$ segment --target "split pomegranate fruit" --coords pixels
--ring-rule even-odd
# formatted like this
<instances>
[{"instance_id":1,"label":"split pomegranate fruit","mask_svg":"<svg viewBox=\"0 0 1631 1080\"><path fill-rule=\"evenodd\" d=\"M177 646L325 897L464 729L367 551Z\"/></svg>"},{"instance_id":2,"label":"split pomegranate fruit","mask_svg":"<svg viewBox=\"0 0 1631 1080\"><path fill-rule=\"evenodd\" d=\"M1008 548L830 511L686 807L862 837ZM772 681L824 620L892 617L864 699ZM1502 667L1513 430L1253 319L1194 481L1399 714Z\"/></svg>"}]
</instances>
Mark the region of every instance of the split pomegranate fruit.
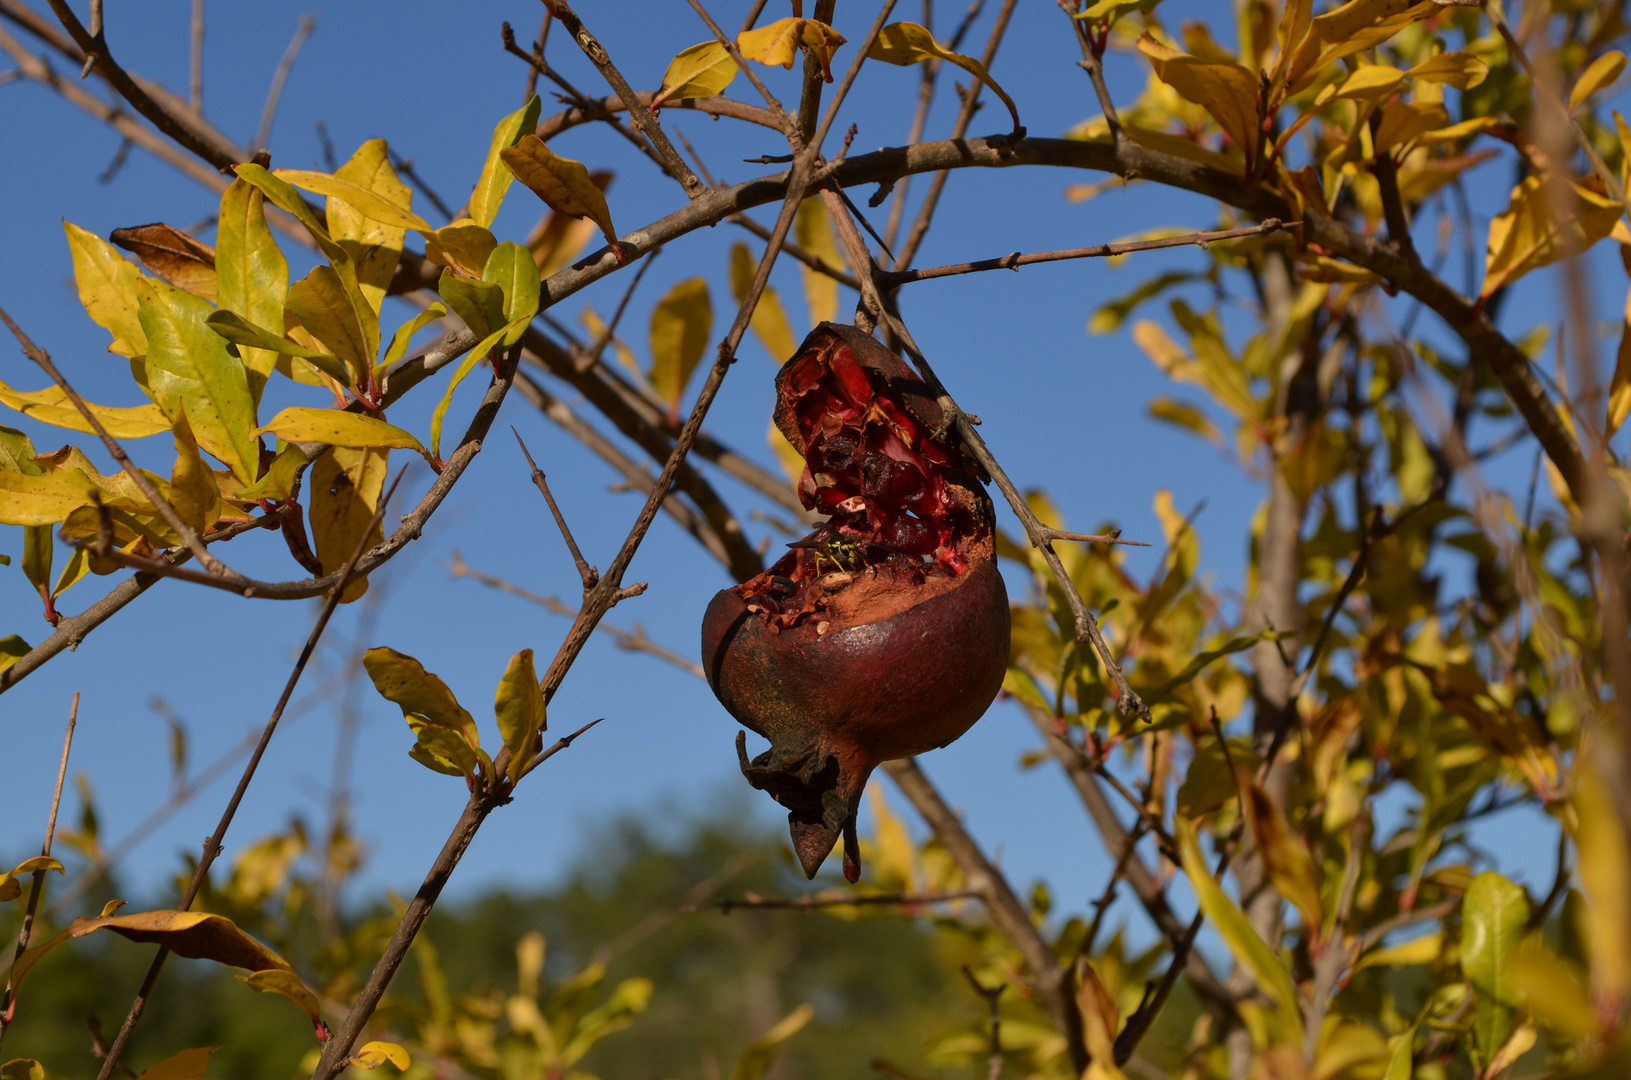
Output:
<instances>
[{"instance_id":1,"label":"split pomegranate fruit","mask_svg":"<svg viewBox=\"0 0 1631 1080\"><path fill-rule=\"evenodd\" d=\"M703 618L702 655L709 684L737 721L770 741L770 749L749 761L742 732L736 745L744 777L788 809L793 845L806 875L813 877L842 834L845 876L853 883L860 875L855 813L867 779L877 764L943 747L963 734L984 713L1001 687L1009 653L1010 615L1004 583L994 561L993 506L981 485L983 470L943 428L943 412L927 388L898 356L856 327L823 322L778 373L775 424L807 461L797 488L804 507L830 516L767 571L714 597Z\"/></svg>"}]
</instances>

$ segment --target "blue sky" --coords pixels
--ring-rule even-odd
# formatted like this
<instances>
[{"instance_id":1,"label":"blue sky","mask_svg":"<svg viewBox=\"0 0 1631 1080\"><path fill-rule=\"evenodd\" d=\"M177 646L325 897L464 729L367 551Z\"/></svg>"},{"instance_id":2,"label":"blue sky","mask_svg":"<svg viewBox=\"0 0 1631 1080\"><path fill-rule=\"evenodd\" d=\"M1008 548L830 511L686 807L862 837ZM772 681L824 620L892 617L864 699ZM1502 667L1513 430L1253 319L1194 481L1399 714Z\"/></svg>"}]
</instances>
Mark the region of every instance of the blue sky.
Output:
<instances>
[{"instance_id":1,"label":"blue sky","mask_svg":"<svg viewBox=\"0 0 1631 1080\"><path fill-rule=\"evenodd\" d=\"M1094 259L913 285L904 303L914 333L1018 484L1045 489L1075 527L1114 522L1135 538L1160 541L1151 499L1164 487L1182 510L1206 501L1198 521L1203 567L1225 591L1242 588L1247 530L1263 489L1205 443L1148 419L1143 406L1156 393L1200 401L1166 381L1125 335L1087 336L1091 311L1161 269L1201 268L1199 252L1153 252L1119 268ZM315 603L256 602L167 582L0 699L6 782L0 788L0 854L24 853L38 842L71 693L83 692L71 771L93 784L106 842L116 840L167 796L166 724L146 705L157 694L187 719L195 769L263 723L316 612ZM484 451L428 531L390 570L388 595L369 641L411 653L445 678L492 736L490 695L511 654L526 646L552 656L567 622L447 573L454 548L474 567L572 602L577 575L504 427L513 423L527 439L591 563L607 564L640 507L636 496L606 490L620 478L513 395ZM458 5L342 2L325 7L291 74L271 140L275 167L320 168L319 120L343 159L365 138L385 137L454 205L470 190L496 118L519 105L525 70L500 49L499 22L510 19L524 42L537 31L540 4L489 0ZM552 733L604 716L606 723L535 775L483 829L454 882L454 896L498 882L526 885L555 881L607 818L633 809L661 825L743 789L731 744L737 727L698 679L595 638L550 707ZM0 86L0 144L12 149L0 174L0 300L93 401L137 405L140 395L76 300L60 218L98 233L161 219L182 228L212 214L216 197L138 149L110 183L99 183L119 138L36 83ZM1099 891L1108 868L1096 836L1063 778L1050 768L1022 771L1018 758L1037 741L1017 708L1000 704L960 742L921 761L1021 888L1045 877L1060 905L1078 910ZM1099 177L1033 169L954 173L918 265L1091 244L1162 226L1212 227L1210 201L1144 184L1069 204L1064 185ZM363 885L413 891L464 802L463 785L410 762L401 715L364 688L355 782L357 829L371 851ZM256 130L266 86L303 7L209 3L204 114L238 140ZM1099 111L1056 5L1021 2L992 73L1012 94L1031 133L1052 136ZM341 694L330 692L279 732L231 833L227 855L299 813L316 824L324 817ZM695 653L700 612L726 575L683 533L661 517L626 577L651 587L609 617L681 652ZM708 33L682 0L610 0L579 9L634 86L655 88L670 56ZM681 192L614 135L589 126L561 136L556 151L617 172L609 203L624 233L681 205ZM179 91L187 86L187 2L108 6L108 38L125 64ZM678 279L701 274L713 288L716 338L731 317L727 248L748 234L724 224L669 246L636 295L624 328L639 347L652 303ZM765 439L775 365L751 336L707 424L722 439L774 468ZM865 69L839 124L857 123L856 152L904 142L918 73L874 64ZM120 870L133 894L161 884L213 825L232 785L219 781L133 853ZM769 170L740 160L779 151L770 132L674 110L663 123L686 134L721 180L740 181ZM1544 888L1554 857L1544 830L1494 821L1480 831L1532 885ZM16 566L0 572L0 630L37 642L49 632ZM1514 338L1555 316L1556 280L1545 272L1525 281L1501 315ZM264 579L296 576L278 537L252 535L230 544L229 562ZM1611 251L1593 252L1598 317L1617 321L1625 281ZM580 88L603 94L597 73L557 30L549 57ZM543 208L517 185L494 230L519 241ZM1493 163L1469 177L1475 207L1503 207L1510 166ZM618 274L568 301L556 316L573 322L585 301L606 314L628 281ZM797 269L789 260L773 276L797 335L808 326ZM321 653L327 672L342 662L362 611L342 608ZM1114 54L1107 63L1118 100L1131 100L1146 79L1142 59ZM0 379L34 389L43 377L10 345L0 344ZM1488 466L1492 486L1523 492L1530 460L1521 453ZM393 422L423 434L434 399L422 392L391 413ZM9 416L44 451L86 439ZM876 8L840 3L838 28L858 40ZM449 430L461 430L485 381L473 378L450 412ZM134 446L145 466L169 471L167 439ZM928 123L928 138L943 137L955 113L944 91ZM67 594L65 610L80 611L106 583L91 579ZM787 104L796 100L795 75L776 69L763 76ZM974 134L1007 129L995 102L974 120ZM765 796L732 801L771 822L781 816ZM746 2L710 4L723 25L739 24ZM744 513L758 503L723 477L718 486ZM300 399L285 386L269 392L262 414ZM1213 6L1167 3L1169 25ZM977 53L997 4L990 4L965 49ZM19 530L0 534L0 552L20 555ZM325 670L311 670L296 700L324 684ZM296 277L310 256L284 243ZM940 4L942 37L962 5ZM1147 575L1157 555L1133 553L1132 566ZM405 485L415 499L428 482L422 470ZM919 4L902 3L896 18L920 18ZM410 316L396 301L386 327Z\"/></svg>"}]
</instances>

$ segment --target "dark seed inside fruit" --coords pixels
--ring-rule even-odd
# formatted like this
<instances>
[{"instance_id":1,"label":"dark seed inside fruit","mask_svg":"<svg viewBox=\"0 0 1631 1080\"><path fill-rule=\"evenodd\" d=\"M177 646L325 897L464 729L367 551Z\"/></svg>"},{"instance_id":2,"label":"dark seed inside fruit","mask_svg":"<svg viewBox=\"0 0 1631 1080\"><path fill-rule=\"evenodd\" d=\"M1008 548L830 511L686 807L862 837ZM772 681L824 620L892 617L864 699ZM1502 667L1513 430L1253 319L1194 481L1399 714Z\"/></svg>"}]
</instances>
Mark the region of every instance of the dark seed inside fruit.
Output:
<instances>
[{"instance_id":1,"label":"dark seed inside fruit","mask_svg":"<svg viewBox=\"0 0 1631 1080\"><path fill-rule=\"evenodd\" d=\"M940 408L901 359L855 327L822 323L778 373L776 424L807 461L797 489L806 508L830 516L764 574L715 596L704 617L703 662L715 694L740 723L771 741L770 749L749 761L741 735L737 749L745 778L787 807L795 850L812 878L840 835L845 836L845 875L853 882L860 873L854 814L866 780L877 763L924 752L955 740L981 716L1000 688L1008 657L1009 611L1003 581L994 563L992 508L973 466L956 445L933 438L941 423Z\"/></svg>"}]
</instances>

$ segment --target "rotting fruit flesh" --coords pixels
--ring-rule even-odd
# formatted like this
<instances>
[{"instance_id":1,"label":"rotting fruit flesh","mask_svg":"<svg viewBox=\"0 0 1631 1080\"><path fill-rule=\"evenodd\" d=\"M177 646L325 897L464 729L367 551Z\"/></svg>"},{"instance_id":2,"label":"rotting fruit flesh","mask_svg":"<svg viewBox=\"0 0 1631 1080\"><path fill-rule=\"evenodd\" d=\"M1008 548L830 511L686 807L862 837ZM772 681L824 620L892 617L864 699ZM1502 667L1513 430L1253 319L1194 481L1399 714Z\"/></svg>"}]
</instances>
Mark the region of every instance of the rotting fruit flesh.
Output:
<instances>
[{"instance_id":1,"label":"rotting fruit flesh","mask_svg":"<svg viewBox=\"0 0 1631 1080\"><path fill-rule=\"evenodd\" d=\"M740 765L747 780L787 807L794 849L807 876L813 877L842 834L845 876L853 883L860 875L855 813L866 781L876 764L942 747L961 736L988 708L1001 686L1009 655L1010 617L1005 587L994 560L993 511L979 467L943 429L943 411L901 358L855 327L823 322L778 373L775 424L807 461L797 489L805 508L830 516L765 573L716 595L703 617L702 654L708 682L738 722L771 741L770 749L749 761L742 732L736 737Z\"/></svg>"}]
</instances>

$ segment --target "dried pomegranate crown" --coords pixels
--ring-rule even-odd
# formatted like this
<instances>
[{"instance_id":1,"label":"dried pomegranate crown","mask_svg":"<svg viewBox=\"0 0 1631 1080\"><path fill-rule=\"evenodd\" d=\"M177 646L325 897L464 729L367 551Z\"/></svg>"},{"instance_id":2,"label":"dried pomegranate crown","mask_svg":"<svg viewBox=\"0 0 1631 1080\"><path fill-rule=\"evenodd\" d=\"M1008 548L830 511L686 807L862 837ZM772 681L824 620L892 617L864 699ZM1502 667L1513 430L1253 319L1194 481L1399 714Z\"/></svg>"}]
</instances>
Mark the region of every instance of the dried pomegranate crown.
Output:
<instances>
[{"instance_id":1,"label":"dried pomegranate crown","mask_svg":"<svg viewBox=\"0 0 1631 1080\"><path fill-rule=\"evenodd\" d=\"M994 563L993 510L977 466L941 431L943 411L901 359L856 327L825 323L814 330L778 374L775 423L807 462L797 487L804 506L830 517L766 572L713 598L703 622L703 657L710 684L733 717L772 742L769 750L748 762L742 735L737 746L745 777L787 807L796 852L812 878L841 833L845 839L845 874L853 882L860 875L854 814L867 778L877 763L941 747L963 734L986 709L1001 685L1008 657L1009 615L1006 593Z\"/></svg>"}]
</instances>

